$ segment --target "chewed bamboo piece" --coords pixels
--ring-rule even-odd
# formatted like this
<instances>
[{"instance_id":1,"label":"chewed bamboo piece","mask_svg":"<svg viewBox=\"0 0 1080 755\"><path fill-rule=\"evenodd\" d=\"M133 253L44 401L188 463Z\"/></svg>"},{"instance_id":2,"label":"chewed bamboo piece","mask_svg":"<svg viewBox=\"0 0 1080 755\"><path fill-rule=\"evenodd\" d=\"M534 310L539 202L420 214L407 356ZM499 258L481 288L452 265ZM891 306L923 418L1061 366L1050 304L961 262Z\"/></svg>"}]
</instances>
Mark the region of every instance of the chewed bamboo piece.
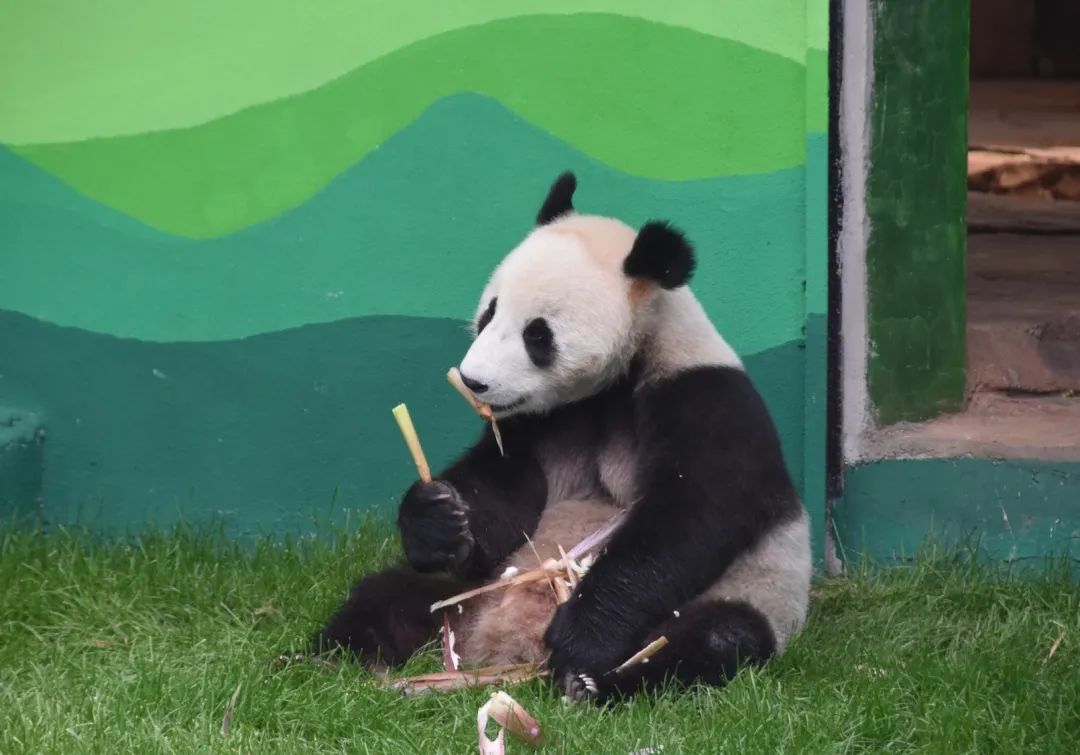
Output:
<instances>
[{"instance_id":1,"label":"chewed bamboo piece","mask_svg":"<svg viewBox=\"0 0 1080 755\"><path fill-rule=\"evenodd\" d=\"M432 482L431 471L421 446L414 426L406 405L402 403L395 407L392 411L417 468L420 479L424 482Z\"/></svg>"},{"instance_id":2,"label":"chewed bamboo piece","mask_svg":"<svg viewBox=\"0 0 1080 755\"><path fill-rule=\"evenodd\" d=\"M560 577L553 578L553 587L555 591L557 603L561 605L570 599L572 592L571 586L569 582ZM573 569L568 569L567 574L573 573Z\"/></svg>"},{"instance_id":3,"label":"chewed bamboo piece","mask_svg":"<svg viewBox=\"0 0 1080 755\"><path fill-rule=\"evenodd\" d=\"M505 456L502 438L491 407L479 400L476 396L464 383L459 370L455 367L450 369L447 374L447 379L451 384L466 400L479 415L483 419L490 423L495 440L501 455Z\"/></svg>"},{"instance_id":4,"label":"chewed bamboo piece","mask_svg":"<svg viewBox=\"0 0 1080 755\"><path fill-rule=\"evenodd\" d=\"M448 380L451 384L466 400L473 408L484 420L489 421L493 420L493 413L490 407L479 400L475 395L464 383L459 370L456 367L449 370L447 376Z\"/></svg>"}]
</instances>

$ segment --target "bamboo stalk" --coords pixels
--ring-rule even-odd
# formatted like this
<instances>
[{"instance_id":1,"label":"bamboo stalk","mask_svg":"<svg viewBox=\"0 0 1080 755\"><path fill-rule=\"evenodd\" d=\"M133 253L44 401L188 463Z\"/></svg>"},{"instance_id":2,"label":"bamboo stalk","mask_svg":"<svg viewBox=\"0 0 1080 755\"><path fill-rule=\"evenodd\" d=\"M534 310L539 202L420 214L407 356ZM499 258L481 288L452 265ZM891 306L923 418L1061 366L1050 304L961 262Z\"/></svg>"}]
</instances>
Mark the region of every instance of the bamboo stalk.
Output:
<instances>
[{"instance_id":1,"label":"bamboo stalk","mask_svg":"<svg viewBox=\"0 0 1080 755\"><path fill-rule=\"evenodd\" d=\"M432 482L431 471L419 441L417 434L406 405L402 403L395 407L392 411L417 468L420 479L424 482Z\"/></svg>"}]
</instances>

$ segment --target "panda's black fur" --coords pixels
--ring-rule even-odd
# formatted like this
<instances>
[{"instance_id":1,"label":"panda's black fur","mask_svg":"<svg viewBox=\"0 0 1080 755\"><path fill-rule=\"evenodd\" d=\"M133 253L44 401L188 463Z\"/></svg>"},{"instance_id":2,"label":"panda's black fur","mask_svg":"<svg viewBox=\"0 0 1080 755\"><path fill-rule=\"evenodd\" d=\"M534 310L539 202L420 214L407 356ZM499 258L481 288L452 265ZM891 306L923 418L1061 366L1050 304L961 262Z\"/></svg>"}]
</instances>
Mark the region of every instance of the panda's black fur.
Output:
<instances>
[{"instance_id":1,"label":"panda's black fur","mask_svg":"<svg viewBox=\"0 0 1080 755\"><path fill-rule=\"evenodd\" d=\"M778 436L766 406L740 364L691 364L647 381L650 355L644 350L627 361L627 369L599 393L543 412L513 415L499 421L507 453L503 457L489 431L431 484L416 483L406 491L397 516L406 558L401 566L363 578L313 641L315 651L343 648L367 662L397 665L437 635L443 616L428 609L434 602L493 579L535 531L553 497L600 495L615 499L629 495L615 489L600 459L617 445L632 462L633 502L623 501L627 516L567 602L559 607L543 635L554 680L571 696L604 699L661 683L666 679L722 685L740 665L764 662L781 650L782 641L802 627L809 576L804 510L784 462ZM693 270L693 252L680 231L657 221L642 227L622 266L628 276L647 279L666 291L682 287ZM790 533L795 548L789 573L795 576L782 611L770 595L757 600L755 572L787 547L774 533ZM555 182L537 218L542 226L573 214L574 178L566 173ZM610 671L661 634L669 643L647 662L615 675ZM493 300L481 307L480 333L499 305ZM777 616L792 624L778 635Z\"/></svg>"}]
</instances>

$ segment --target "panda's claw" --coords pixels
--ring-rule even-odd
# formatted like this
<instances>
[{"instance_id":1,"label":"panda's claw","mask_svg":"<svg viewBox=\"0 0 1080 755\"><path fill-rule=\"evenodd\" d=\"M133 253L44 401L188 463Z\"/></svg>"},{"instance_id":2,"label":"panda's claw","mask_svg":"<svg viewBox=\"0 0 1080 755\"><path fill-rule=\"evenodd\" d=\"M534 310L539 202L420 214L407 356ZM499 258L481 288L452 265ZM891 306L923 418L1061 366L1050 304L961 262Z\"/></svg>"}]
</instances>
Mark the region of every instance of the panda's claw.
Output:
<instances>
[{"instance_id":1,"label":"panda's claw","mask_svg":"<svg viewBox=\"0 0 1080 755\"><path fill-rule=\"evenodd\" d=\"M595 699L599 693L599 688L594 678L584 673L571 673L566 676L565 691L566 697L575 702L580 702Z\"/></svg>"},{"instance_id":2,"label":"panda's claw","mask_svg":"<svg viewBox=\"0 0 1080 755\"><path fill-rule=\"evenodd\" d=\"M308 657L306 653L298 652L296 653L283 653L279 655L270 663L273 668L282 668L292 664L307 660Z\"/></svg>"}]
</instances>

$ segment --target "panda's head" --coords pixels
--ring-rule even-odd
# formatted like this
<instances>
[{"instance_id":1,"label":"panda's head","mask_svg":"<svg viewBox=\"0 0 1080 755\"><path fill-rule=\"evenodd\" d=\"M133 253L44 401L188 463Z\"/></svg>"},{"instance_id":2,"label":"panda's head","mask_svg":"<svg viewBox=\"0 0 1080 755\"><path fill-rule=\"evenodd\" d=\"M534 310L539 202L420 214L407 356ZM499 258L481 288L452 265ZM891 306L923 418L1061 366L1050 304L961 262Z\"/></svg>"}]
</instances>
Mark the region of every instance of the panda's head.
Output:
<instances>
[{"instance_id":1,"label":"panda's head","mask_svg":"<svg viewBox=\"0 0 1080 755\"><path fill-rule=\"evenodd\" d=\"M567 172L554 182L537 216L537 226L495 269L482 295L473 325L475 339L459 367L465 382L484 401L491 405L497 416L540 412L593 395L626 371L648 330L652 305L659 297L686 284L694 267L693 250L681 233L665 222L651 221L637 231L616 219L578 214L571 203L577 180Z\"/></svg>"}]
</instances>

